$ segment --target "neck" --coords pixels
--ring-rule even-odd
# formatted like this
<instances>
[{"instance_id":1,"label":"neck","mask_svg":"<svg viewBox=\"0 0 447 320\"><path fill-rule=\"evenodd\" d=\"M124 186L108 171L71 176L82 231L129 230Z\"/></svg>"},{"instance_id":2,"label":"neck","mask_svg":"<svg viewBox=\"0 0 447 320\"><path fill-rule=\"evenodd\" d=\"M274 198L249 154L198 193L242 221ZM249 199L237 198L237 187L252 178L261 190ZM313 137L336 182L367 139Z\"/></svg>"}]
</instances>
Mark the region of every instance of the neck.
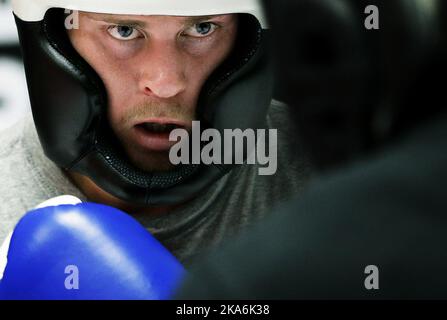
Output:
<instances>
[{"instance_id":1,"label":"neck","mask_svg":"<svg viewBox=\"0 0 447 320\"><path fill-rule=\"evenodd\" d=\"M115 197L98 186L89 178L78 173L69 171L65 173L75 186L77 186L89 201L106 205L116 208L133 215L150 215L154 217L161 216L168 213L174 209L179 207L182 205L168 206L145 206L137 205L127 202Z\"/></svg>"}]
</instances>

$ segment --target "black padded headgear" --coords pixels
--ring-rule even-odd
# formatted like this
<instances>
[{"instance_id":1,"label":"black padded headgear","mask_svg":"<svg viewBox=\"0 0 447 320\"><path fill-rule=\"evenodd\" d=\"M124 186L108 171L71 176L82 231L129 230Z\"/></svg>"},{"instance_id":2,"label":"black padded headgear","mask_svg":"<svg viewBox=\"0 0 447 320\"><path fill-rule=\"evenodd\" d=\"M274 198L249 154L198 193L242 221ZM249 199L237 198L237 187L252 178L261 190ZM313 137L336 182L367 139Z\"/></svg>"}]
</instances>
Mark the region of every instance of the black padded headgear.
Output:
<instances>
[{"instance_id":1,"label":"black padded headgear","mask_svg":"<svg viewBox=\"0 0 447 320\"><path fill-rule=\"evenodd\" d=\"M144 172L133 166L128 159L109 126L106 114L107 104L107 95L102 81L94 70L73 48L64 29L64 10L55 8L46 11L44 19L37 21L23 21L16 13L16 18L23 55L34 120L40 140L46 155L60 167L86 175L100 187L114 196L134 204L149 205L175 204L188 200L232 169L233 165L182 165L170 172ZM264 128L266 114L271 98L271 76L265 51L268 31L262 27L260 21L253 15L242 12L238 37L234 51L210 77L202 89L198 107L198 116L201 121L223 133L224 129ZM26 5L21 1L17 8L27 11Z\"/></svg>"}]
</instances>

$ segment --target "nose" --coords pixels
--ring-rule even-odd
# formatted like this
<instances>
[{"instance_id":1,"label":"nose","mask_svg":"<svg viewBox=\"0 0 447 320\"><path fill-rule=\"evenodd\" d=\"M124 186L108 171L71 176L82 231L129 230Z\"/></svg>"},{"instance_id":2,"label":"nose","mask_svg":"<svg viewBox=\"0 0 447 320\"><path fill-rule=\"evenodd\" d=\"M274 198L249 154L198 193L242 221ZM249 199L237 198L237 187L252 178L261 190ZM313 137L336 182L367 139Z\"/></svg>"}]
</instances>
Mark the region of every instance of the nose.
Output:
<instances>
[{"instance_id":1,"label":"nose","mask_svg":"<svg viewBox=\"0 0 447 320\"><path fill-rule=\"evenodd\" d=\"M140 69L141 70L140 89L145 95L154 96L161 98L170 98L174 97L182 92L186 89L185 64L186 63L180 51L173 45L164 42L156 44L153 43L150 47L146 49L146 53L143 57Z\"/></svg>"}]
</instances>

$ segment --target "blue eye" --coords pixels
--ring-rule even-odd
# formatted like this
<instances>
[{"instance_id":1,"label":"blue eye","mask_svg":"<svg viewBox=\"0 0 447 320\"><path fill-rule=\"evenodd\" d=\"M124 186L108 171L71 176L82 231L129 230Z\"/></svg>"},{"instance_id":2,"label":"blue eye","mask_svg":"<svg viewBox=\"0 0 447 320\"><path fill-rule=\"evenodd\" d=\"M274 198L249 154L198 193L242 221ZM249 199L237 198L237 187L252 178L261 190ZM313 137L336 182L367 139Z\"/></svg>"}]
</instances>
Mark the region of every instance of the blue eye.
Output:
<instances>
[{"instance_id":1,"label":"blue eye","mask_svg":"<svg viewBox=\"0 0 447 320\"><path fill-rule=\"evenodd\" d=\"M198 23L191 27L187 29L184 33L186 35L194 37L205 37L211 35L218 27L215 23L209 22L200 22L202 23Z\"/></svg>"},{"instance_id":2,"label":"blue eye","mask_svg":"<svg viewBox=\"0 0 447 320\"><path fill-rule=\"evenodd\" d=\"M212 27L211 23L206 22L208 23L204 23L196 24L195 27L197 32L202 35L206 35L211 31Z\"/></svg>"},{"instance_id":3,"label":"blue eye","mask_svg":"<svg viewBox=\"0 0 447 320\"><path fill-rule=\"evenodd\" d=\"M141 32L140 32L136 29L134 27L122 25L118 25L116 26L112 26L108 28L108 31L110 35L116 39L126 41L135 39L141 36Z\"/></svg>"}]
</instances>

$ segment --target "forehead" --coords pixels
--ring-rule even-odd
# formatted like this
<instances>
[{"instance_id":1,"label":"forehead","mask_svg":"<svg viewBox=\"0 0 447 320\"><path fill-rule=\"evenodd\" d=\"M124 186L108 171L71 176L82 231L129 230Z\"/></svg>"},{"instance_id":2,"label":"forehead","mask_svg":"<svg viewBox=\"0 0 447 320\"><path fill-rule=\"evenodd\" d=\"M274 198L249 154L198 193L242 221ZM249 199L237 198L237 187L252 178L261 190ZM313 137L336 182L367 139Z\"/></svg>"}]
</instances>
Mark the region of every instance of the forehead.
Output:
<instances>
[{"instance_id":1,"label":"forehead","mask_svg":"<svg viewBox=\"0 0 447 320\"><path fill-rule=\"evenodd\" d=\"M153 24L174 23L183 25L188 24L193 24L205 21L211 20L213 21L230 22L235 18L236 14L209 15L203 16L180 16L158 15L131 15L113 14L109 14L86 12L79 12L80 16L86 18L90 20L103 22L114 23L146 25Z\"/></svg>"},{"instance_id":2,"label":"forehead","mask_svg":"<svg viewBox=\"0 0 447 320\"><path fill-rule=\"evenodd\" d=\"M97 13L149 15L154 14L177 16L190 16L244 13L252 15L256 17L264 29L268 28L265 17L262 5L261 0L154 0L109 0L105 1L101 0L32 0L14 0L12 3L13 11L20 20L30 22L42 21L47 11L52 8L62 8L74 11L97 12Z\"/></svg>"}]
</instances>

